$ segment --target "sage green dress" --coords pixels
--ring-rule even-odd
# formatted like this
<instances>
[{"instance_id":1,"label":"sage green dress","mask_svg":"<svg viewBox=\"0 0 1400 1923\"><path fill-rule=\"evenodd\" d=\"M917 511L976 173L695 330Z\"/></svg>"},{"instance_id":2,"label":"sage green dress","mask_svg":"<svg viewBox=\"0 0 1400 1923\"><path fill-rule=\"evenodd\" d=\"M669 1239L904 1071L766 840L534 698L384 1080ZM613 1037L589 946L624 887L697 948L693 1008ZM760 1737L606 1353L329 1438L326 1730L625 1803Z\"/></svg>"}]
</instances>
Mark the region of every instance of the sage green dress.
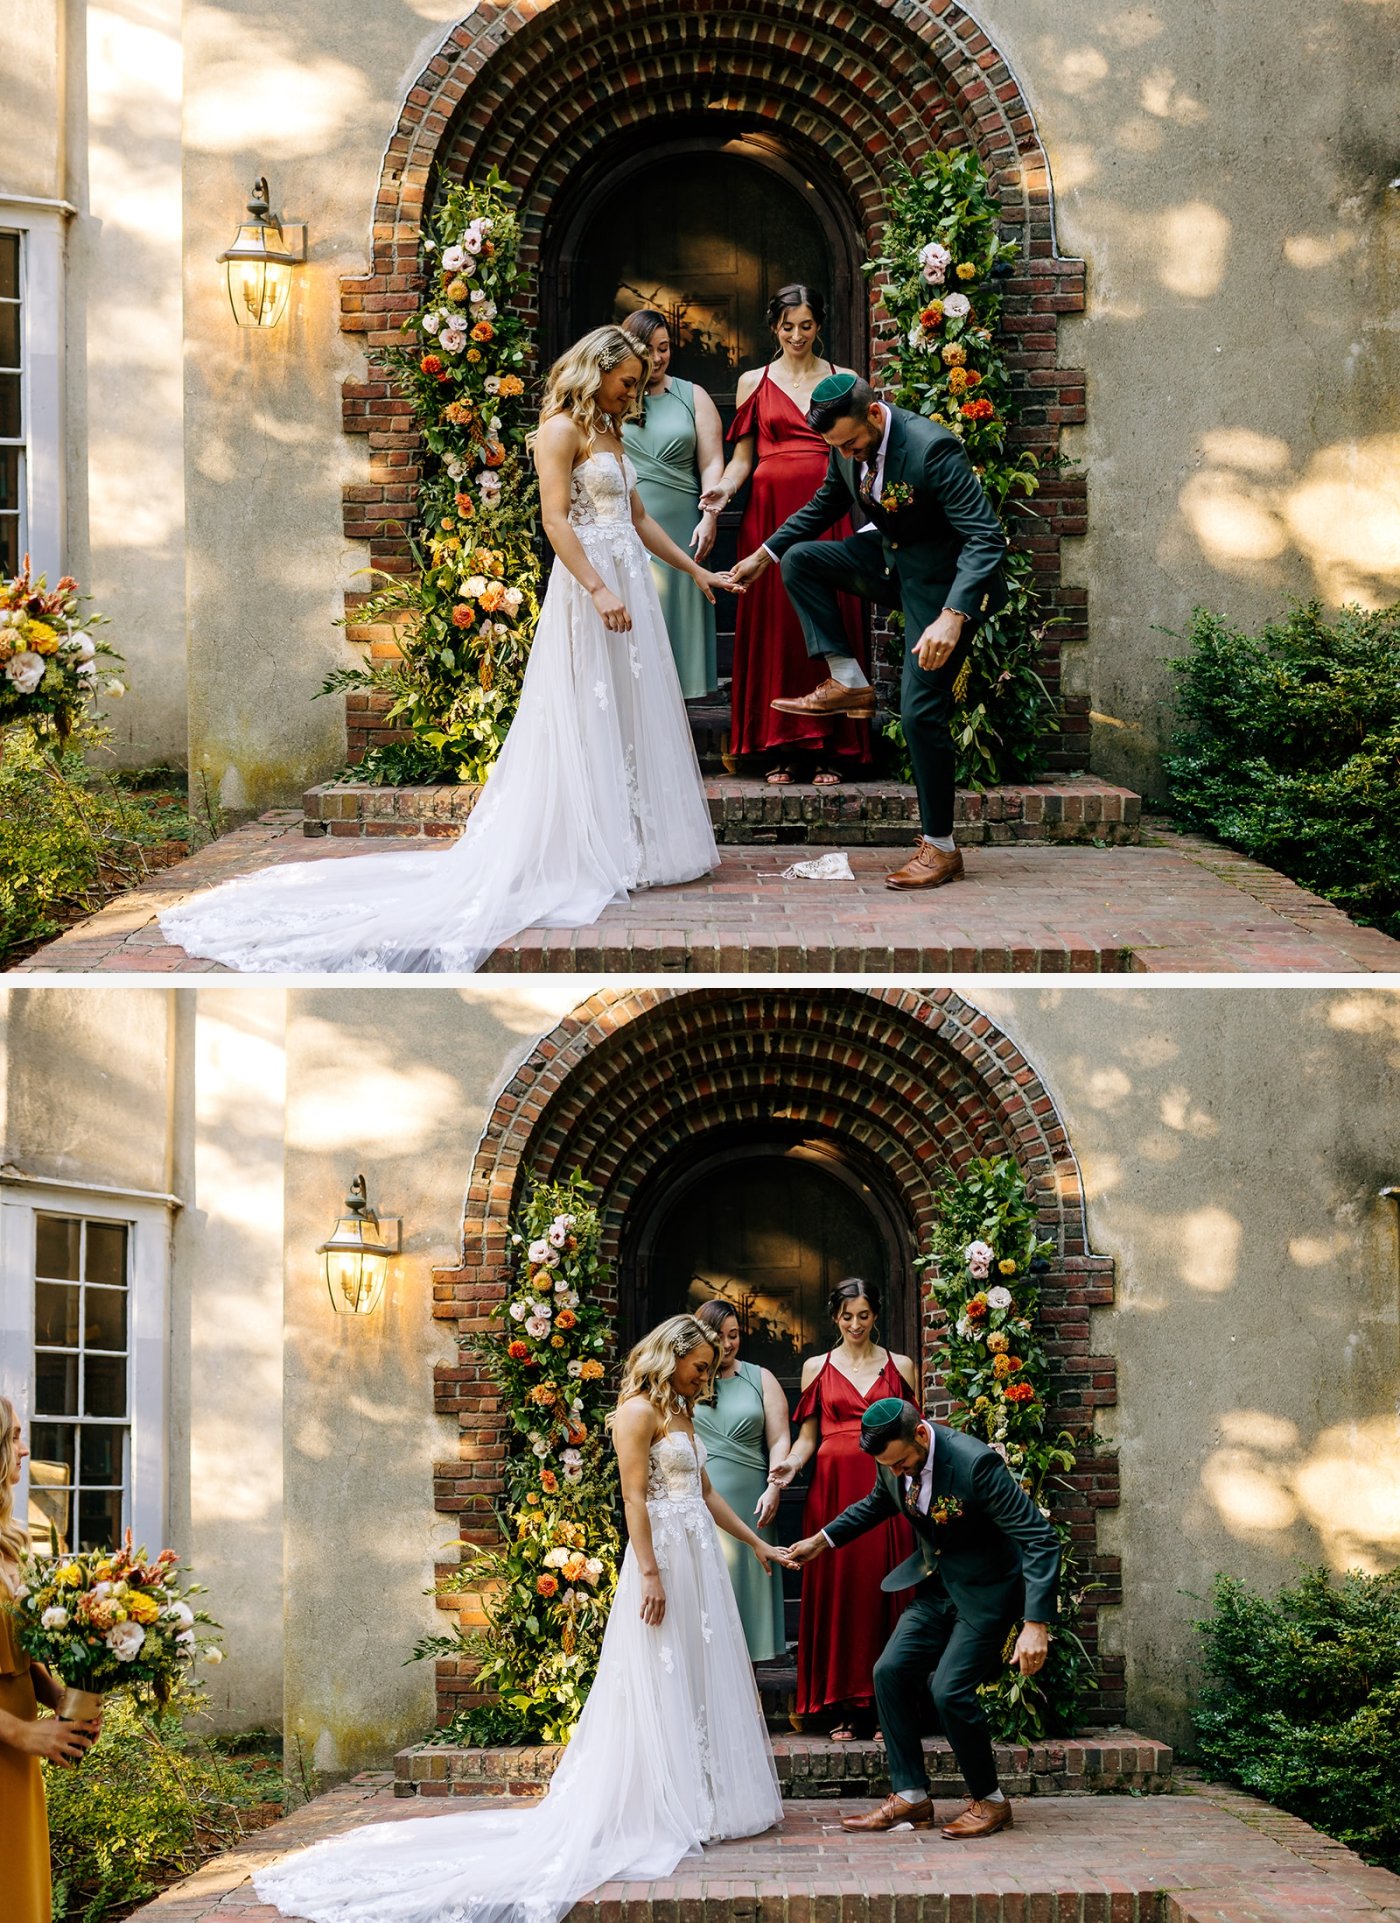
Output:
<instances>
[{"instance_id":1,"label":"sage green dress","mask_svg":"<svg viewBox=\"0 0 1400 1923\"><path fill-rule=\"evenodd\" d=\"M622 441L637 473L639 493L647 512L681 548L687 552L699 515L698 439L693 384L673 377L663 392L645 397L645 421L624 423ZM684 698L706 695L717 687L715 611L691 578L652 557L652 570Z\"/></svg>"},{"instance_id":2,"label":"sage green dress","mask_svg":"<svg viewBox=\"0 0 1400 1923\"><path fill-rule=\"evenodd\" d=\"M740 1360L732 1376L717 1378L715 1400L695 1405L693 1420L707 1450L706 1466L713 1486L741 1519L753 1525L755 1507L767 1484L768 1462L761 1369ZM781 1570L765 1575L751 1550L726 1532L719 1533L752 1662L767 1661L783 1654L786 1648ZM772 1526L758 1532L766 1542L776 1541Z\"/></svg>"}]
</instances>

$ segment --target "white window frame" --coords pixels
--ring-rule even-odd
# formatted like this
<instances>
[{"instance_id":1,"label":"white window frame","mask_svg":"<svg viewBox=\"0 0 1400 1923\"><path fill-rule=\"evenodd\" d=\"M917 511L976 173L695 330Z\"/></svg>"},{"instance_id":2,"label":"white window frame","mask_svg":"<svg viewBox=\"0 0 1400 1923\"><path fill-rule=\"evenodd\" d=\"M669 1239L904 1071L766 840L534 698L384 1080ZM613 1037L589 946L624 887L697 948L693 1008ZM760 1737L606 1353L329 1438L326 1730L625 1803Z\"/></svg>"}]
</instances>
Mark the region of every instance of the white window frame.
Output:
<instances>
[{"instance_id":1,"label":"white window frame","mask_svg":"<svg viewBox=\"0 0 1400 1923\"><path fill-rule=\"evenodd\" d=\"M20 235L23 485L20 524L20 558L29 551L35 574L46 573L51 585L63 573L66 548L63 374L65 323L64 248L66 220L77 211L65 202L0 196L0 229Z\"/></svg>"},{"instance_id":2,"label":"white window frame","mask_svg":"<svg viewBox=\"0 0 1400 1923\"><path fill-rule=\"evenodd\" d=\"M32 1426L35 1371L34 1279L35 1215L45 1213L125 1223L129 1231L129 1404L131 1435L130 1482L124 1525L132 1529L135 1542L155 1553L169 1544L169 1286L173 1211L182 1206L175 1196L111 1187L41 1179L0 1171L0 1390L12 1400L27 1437ZM28 1516L29 1491L26 1461L16 1495L16 1515Z\"/></svg>"}]
</instances>

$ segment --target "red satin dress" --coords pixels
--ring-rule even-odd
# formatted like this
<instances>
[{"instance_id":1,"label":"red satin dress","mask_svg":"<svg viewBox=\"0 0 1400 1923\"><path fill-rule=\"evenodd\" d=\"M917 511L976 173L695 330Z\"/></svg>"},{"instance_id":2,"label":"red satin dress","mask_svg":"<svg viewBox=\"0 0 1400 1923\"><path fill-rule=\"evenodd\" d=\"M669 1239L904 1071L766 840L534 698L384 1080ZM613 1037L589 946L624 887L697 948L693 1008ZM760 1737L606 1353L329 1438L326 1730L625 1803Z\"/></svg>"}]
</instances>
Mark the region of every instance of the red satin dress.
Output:
<instances>
[{"instance_id":1,"label":"red satin dress","mask_svg":"<svg viewBox=\"0 0 1400 1923\"><path fill-rule=\"evenodd\" d=\"M733 755L771 754L784 749L815 753L824 761L842 759L852 768L870 762L870 724L844 716L832 722L781 713L770 707L772 698L806 694L828 678L822 659L809 657L799 620L783 585L779 567L773 564L737 599L729 748ZM818 491L825 476L830 451L824 439L808 426L802 410L765 371L755 390L734 417L728 439L756 436L756 461L740 532L739 553L746 557ZM839 596L850 653L866 664L862 605L855 596ZM821 538L843 538L852 530L845 519Z\"/></svg>"},{"instance_id":2,"label":"red satin dress","mask_svg":"<svg viewBox=\"0 0 1400 1923\"><path fill-rule=\"evenodd\" d=\"M916 1548L912 1528L902 1517L881 1525L838 1550L824 1553L803 1569L797 1664L797 1713L814 1716L837 1705L873 1706L873 1668L908 1598L881 1591L882 1579ZM850 1504L869 1494L876 1483L876 1464L859 1447L860 1420L867 1406L884 1396L915 1400L889 1356L867 1394L862 1395L829 1357L793 1412L795 1424L816 1415L820 1425L820 1441L804 1512L804 1535L814 1535Z\"/></svg>"}]
</instances>

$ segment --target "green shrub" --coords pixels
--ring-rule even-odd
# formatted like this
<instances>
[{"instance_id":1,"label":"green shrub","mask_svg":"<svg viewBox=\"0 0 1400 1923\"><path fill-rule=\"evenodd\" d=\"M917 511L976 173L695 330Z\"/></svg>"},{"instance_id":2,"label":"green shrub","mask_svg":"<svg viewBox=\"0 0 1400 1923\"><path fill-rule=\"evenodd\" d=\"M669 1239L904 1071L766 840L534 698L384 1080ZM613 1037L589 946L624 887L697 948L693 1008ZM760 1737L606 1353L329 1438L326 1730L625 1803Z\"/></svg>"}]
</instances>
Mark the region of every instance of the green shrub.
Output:
<instances>
[{"instance_id":1,"label":"green shrub","mask_svg":"<svg viewBox=\"0 0 1400 1923\"><path fill-rule=\"evenodd\" d=\"M146 850L189 833L183 808L161 809L158 798L133 796L115 779L95 770L87 757L107 739L102 730L79 729L64 748L41 745L22 727L4 734L0 774L0 968L12 963L27 949L60 933L67 921L98 908L113 895L138 883L147 873Z\"/></svg>"},{"instance_id":2,"label":"green shrub","mask_svg":"<svg viewBox=\"0 0 1400 1923\"><path fill-rule=\"evenodd\" d=\"M161 1713L123 1694L108 1699L102 1734L78 1768L45 1768L54 1886L54 1923L103 1923L152 1898L163 1886L239 1840L248 1826L244 1813L266 1800L280 1800L280 1770L269 1778L265 1758L261 1770L227 1760L216 1745L190 1737L181 1718L197 1707L198 1698L188 1698Z\"/></svg>"},{"instance_id":3,"label":"green shrub","mask_svg":"<svg viewBox=\"0 0 1400 1923\"><path fill-rule=\"evenodd\" d=\"M1189 632L1190 654L1171 663L1179 676L1179 728L1165 765L1175 810L1185 821L1266 862L1363 921L1400 937L1400 604L1374 613L1348 606L1328 621L1317 602L1294 606L1285 617L1250 637L1207 610L1196 609Z\"/></svg>"},{"instance_id":4,"label":"green shrub","mask_svg":"<svg viewBox=\"0 0 1400 1923\"><path fill-rule=\"evenodd\" d=\"M1234 1577L1217 1577L1211 1617L1200 1624L1208 1679L1195 1718L1203 1760L1213 1770L1299 1816L1375 1863L1400 1871L1400 1569L1378 1577L1351 1570L1335 1582L1319 1567L1269 1601L1253 1594Z\"/></svg>"}]
</instances>

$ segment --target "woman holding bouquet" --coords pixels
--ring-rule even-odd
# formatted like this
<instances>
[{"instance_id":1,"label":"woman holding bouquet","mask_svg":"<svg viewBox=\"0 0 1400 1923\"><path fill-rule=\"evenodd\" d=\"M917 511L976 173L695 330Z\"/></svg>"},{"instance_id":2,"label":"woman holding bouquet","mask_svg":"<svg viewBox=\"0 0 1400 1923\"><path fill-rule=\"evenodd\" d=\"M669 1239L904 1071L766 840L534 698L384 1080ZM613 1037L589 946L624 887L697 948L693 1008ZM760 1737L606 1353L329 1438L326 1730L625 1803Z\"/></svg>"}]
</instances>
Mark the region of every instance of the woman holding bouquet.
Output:
<instances>
[{"instance_id":1,"label":"woman holding bouquet","mask_svg":"<svg viewBox=\"0 0 1400 1923\"><path fill-rule=\"evenodd\" d=\"M9 1606L18 1589L20 1560L29 1546L13 1515L13 1494L27 1452L15 1412L10 1402L0 1396L0 1861L5 1868L6 1923L50 1923L52 1906L49 1843L41 1759L62 1765L79 1761L98 1731L99 1723L69 1724L53 1718L39 1720L39 1705L56 1710L63 1688L42 1665L33 1662L18 1649Z\"/></svg>"}]
</instances>

